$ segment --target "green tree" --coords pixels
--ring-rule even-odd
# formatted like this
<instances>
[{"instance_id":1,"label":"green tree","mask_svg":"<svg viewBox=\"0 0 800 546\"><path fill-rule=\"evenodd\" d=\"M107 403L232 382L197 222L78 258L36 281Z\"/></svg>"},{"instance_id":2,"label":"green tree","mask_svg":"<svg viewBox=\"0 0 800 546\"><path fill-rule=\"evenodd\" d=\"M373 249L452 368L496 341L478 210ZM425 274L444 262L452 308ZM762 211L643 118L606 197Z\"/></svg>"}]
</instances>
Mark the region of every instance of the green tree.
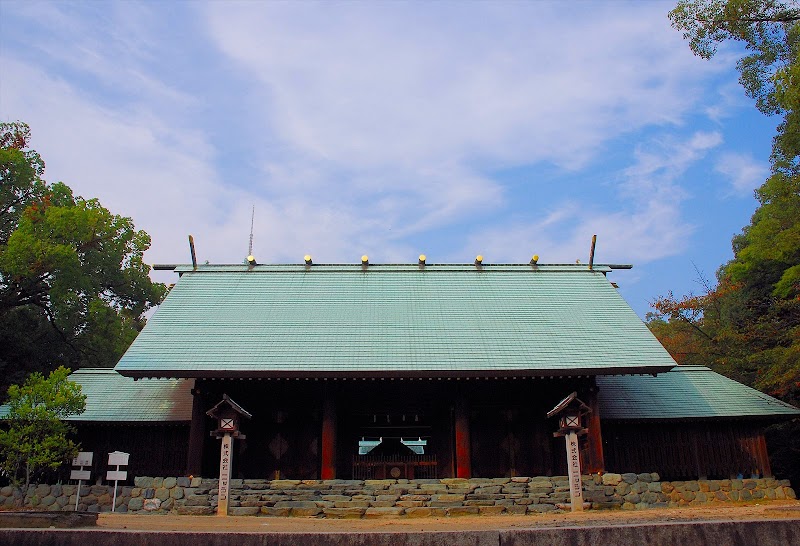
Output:
<instances>
[{"instance_id":1,"label":"green tree","mask_svg":"<svg viewBox=\"0 0 800 546\"><path fill-rule=\"evenodd\" d=\"M796 2L784 2L773 0L680 0L669 16L674 28L682 31L693 52L702 58L709 59L716 53L718 44L732 40L743 43L748 53L738 61L737 67L741 74L740 81L749 96L755 99L759 110L768 114L778 113L783 109L776 97L774 76L786 72L796 58L798 45L797 22L800 18L800 9Z\"/></svg>"},{"instance_id":2,"label":"green tree","mask_svg":"<svg viewBox=\"0 0 800 546\"><path fill-rule=\"evenodd\" d=\"M22 385L12 385L8 391L8 412L5 417L6 427L0 431L0 468L14 486L20 489L20 502L24 498L31 483L35 482L76 456L79 447L67 437L72 430L64 421L67 417L84 413L86 396L81 393L81 386L68 380L70 370L60 366L46 378L40 373L32 373Z\"/></svg>"},{"instance_id":3,"label":"green tree","mask_svg":"<svg viewBox=\"0 0 800 546\"><path fill-rule=\"evenodd\" d=\"M766 114L783 116L772 145L770 176L756 192L759 205L750 222L732 241L734 258L718 269L716 286L705 282L703 294L678 297L669 294L653 301L655 312L647 323L673 355L695 363L705 364L722 373L796 405L800 404L800 138L800 8L797 2L768 0L681 0L669 16L675 28L681 30L695 54L710 59L721 42L735 41L744 45L746 53L738 62L741 83L760 111ZM800 423L793 422L771 427L767 434L775 470L796 481L800 480L800 471L796 464L800 451Z\"/></svg>"},{"instance_id":4,"label":"green tree","mask_svg":"<svg viewBox=\"0 0 800 546\"><path fill-rule=\"evenodd\" d=\"M32 371L49 372L62 362L76 368L88 366L112 367L143 327L145 312L163 299L166 289L163 284L152 282L142 256L151 243L145 231L136 231L131 219L111 213L96 200L78 197L63 183L47 184L41 177L45 166L37 153L27 148L31 130L23 123L0 125L2 191L0 195L0 342L0 386L19 381Z\"/></svg>"}]
</instances>

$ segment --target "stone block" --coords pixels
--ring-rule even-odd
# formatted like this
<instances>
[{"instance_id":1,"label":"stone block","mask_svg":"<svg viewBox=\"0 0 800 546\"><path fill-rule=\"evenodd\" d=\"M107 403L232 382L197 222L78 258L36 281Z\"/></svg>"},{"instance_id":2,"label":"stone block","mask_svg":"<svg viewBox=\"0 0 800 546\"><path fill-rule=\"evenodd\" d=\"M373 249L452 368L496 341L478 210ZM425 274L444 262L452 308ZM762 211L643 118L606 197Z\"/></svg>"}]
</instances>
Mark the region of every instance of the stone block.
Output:
<instances>
[{"instance_id":1,"label":"stone block","mask_svg":"<svg viewBox=\"0 0 800 546\"><path fill-rule=\"evenodd\" d=\"M627 483L631 484L636 483L637 479L637 474L633 473L625 473L623 474L622 475L622 480Z\"/></svg>"},{"instance_id":2,"label":"stone block","mask_svg":"<svg viewBox=\"0 0 800 546\"><path fill-rule=\"evenodd\" d=\"M291 510L290 508L277 508L264 506L260 508L260 512L262 515L276 517L289 517Z\"/></svg>"},{"instance_id":3,"label":"stone block","mask_svg":"<svg viewBox=\"0 0 800 546\"><path fill-rule=\"evenodd\" d=\"M700 486L698 482L693 481L691 482L686 482L685 489L685 490L695 492L700 491Z\"/></svg>"},{"instance_id":4,"label":"stone block","mask_svg":"<svg viewBox=\"0 0 800 546\"><path fill-rule=\"evenodd\" d=\"M270 489L293 489L301 483L300 480L272 480L270 483Z\"/></svg>"},{"instance_id":5,"label":"stone block","mask_svg":"<svg viewBox=\"0 0 800 546\"><path fill-rule=\"evenodd\" d=\"M751 490L747 489L743 489L739 492L740 494L740 500L744 501L748 501L753 499L753 498Z\"/></svg>"},{"instance_id":6,"label":"stone block","mask_svg":"<svg viewBox=\"0 0 800 546\"><path fill-rule=\"evenodd\" d=\"M527 483L529 482L531 478L529 477L511 477L511 482L516 483Z\"/></svg>"},{"instance_id":7,"label":"stone block","mask_svg":"<svg viewBox=\"0 0 800 546\"><path fill-rule=\"evenodd\" d=\"M630 493L628 494L623 497L626 502L634 504L641 502L641 498L639 494L635 493Z\"/></svg>"},{"instance_id":8,"label":"stone block","mask_svg":"<svg viewBox=\"0 0 800 546\"><path fill-rule=\"evenodd\" d=\"M756 489L757 488L757 484L756 480L755 480L749 479L751 480L744 480L743 483L743 488L746 489L751 490L751 491Z\"/></svg>"},{"instance_id":9,"label":"stone block","mask_svg":"<svg viewBox=\"0 0 800 546\"><path fill-rule=\"evenodd\" d=\"M473 506L458 506L454 507L447 508L446 512L448 516L455 517L460 516L479 515L480 511L479 507Z\"/></svg>"},{"instance_id":10,"label":"stone block","mask_svg":"<svg viewBox=\"0 0 800 546\"><path fill-rule=\"evenodd\" d=\"M450 487L467 487L472 484L470 484L470 480L465 478L445 478L440 480L440 483ZM491 481L486 483L492 483Z\"/></svg>"},{"instance_id":11,"label":"stone block","mask_svg":"<svg viewBox=\"0 0 800 546\"><path fill-rule=\"evenodd\" d=\"M390 495L377 495L375 499L377 501L393 501L391 502L397 501L400 497L400 495L397 495L394 494Z\"/></svg>"},{"instance_id":12,"label":"stone block","mask_svg":"<svg viewBox=\"0 0 800 546\"><path fill-rule=\"evenodd\" d=\"M151 499L145 499L143 507L145 511L153 511L157 510L161 507L162 501L156 498Z\"/></svg>"},{"instance_id":13,"label":"stone block","mask_svg":"<svg viewBox=\"0 0 800 546\"><path fill-rule=\"evenodd\" d=\"M424 506L424 502L422 501L397 501L395 504L396 506L405 508L420 507Z\"/></svg>"},{"instance_id":14,"label":"stone block","mask_svg":"<svg viewBox=\"0 0 800 546\"><path fill-rule=\"evenodd\" d=\"M743 482L742 480L734 479L735 480L731 480L731 489L735 491L737 491L743 489Z\"/></svg>"},{"instance_id":15,"label":"stone block","mask_svg":"<svg viewBox=\"0 0 800 546\"><path fill-rule=\"evenodd\" d=\"M153 477L152 479L152 483L151 487L155 488L159 488L163 486L164 478L162 477Z\"/></svg>"},{"instance_id":16,"label":"stone block","mask_svg":"<svg viewBox=\"0 0 800 546\"><path fill-rule=\"evenodd\" d=\"M626 482L622 482L615 487L615 493L618 495L623 496L629 494L631 490L631 485Z\"/></svg>"},{"instance_id":17,"label":"stone block","mask_svg":"<svg viewBox=\"0 0 800 546\"><path fill-rule=\"evenodd\" d=\"M208 506L179 506L175 509L178 515L212 515L216 513L216 509L212 507Z\"/></svg>"},{"instance_id":18,"label":"stone block","mask_svg":"<svg viewBox=\"0 0 800 546\"><path fill-rule=\"evenodd\" d=\"M260 513L260 507L233 507L228 510L230 516L254 516Z\"/></svg>"},{"instance_id":19,"label":"stone block","mask_svg":"<svg viewBox=\"0 0 800 546\"><path fill-rule=\"evenodd\" d=\"M623 502L621 501L608 501L604 502L592 502L592 508L598 510L612 510L621 509Z\"/></svg>"},{"instance_id":20,"label":"stone block","mask_svg":"<svg viewBox=\"0 0 800 546\"><path fill-rule=\"evenodd\" d=\"M550 494L554 492L554 487L528 487L528 494L542 495L546 495Z\"/></svg>"},{"instance_id":21,"label":"stone block","mask_svg":"<svg viewBox=\"0 0 800 546\"><path fill-rule=\"evenodd\" d=\"M185 497L185 501L183 504L186 506L202 506L209 505L209 495L190 495Z\"/></svg>"},{"instance_id":22,"label":"stone block","mask_svg":"<svg viewBox=\"0 0 800 546\"><path fill-rule=\"evenodd\" d=\"M612 473L607 473L602 476L602 481L603 485L608 485L615 486L619 484L622 480L622 476L620 474Z\"/></svg>"},{"instance_id":23,"label":"stone block","mask_svg":"<svg viewBox=\"0 0 800 546\"><path fill-rule=\"evenodd\" d=\"M170 496L175 499L182 499L184 496L184 490L182 487L178 486L177 487L170 489Z\"/></svg>"},{"instance_id":24,"label":"stone block","mask_svg":"<svg viewBox=\"0 0 800 546\"><path fill-rule=\"evenodd\" d=\"M316 502L310 501L280 501L275 503L274 508L290 508L292 509L297 508L317 508Z\"/></svg>"},{"instance_id":25,"label":"stone block","mask_svg":"<svg viewBox=\"0 0 800 546\"><path fill-rule=\"evenodd\" d=\"M504 506L505 510L507 514L521 515L527 513L529 506L525 505L526 506L520 505L510 505L508 506Z\"/></svg>"},{"instance_id":26,"label":"stone block","mask_svg":"<svg viewBox=\"0 0 800 546\"><path fill-rule=\"evenodd\" d=\"M406 508L405 513L406 517L411 518L445 517L446 513L445 509L429 507L414 507L412 508Z\"/></svg>"},{"instance_id":27,"label":"stone block","mask_svg":"<svg viewBox=\"0 0 800 546\"><path fill-rule=\"evenodd\" d=\"M290 513L291 517L312 517L317 516L323 512L323 508L316 507L314 508L292 508Z\"/></svg>"},{"instance_id":28,"label":"stone block","mask_svg":"<svg viewBox=\"0 0 800 546\"><path fill-rule=\"evenodd\" d=\"M369 507L364 514L364 517L368 519L393 518L401 516L405 513L403 507Z\"/></svg>"},{"instance_id":29,"label":"stone block","mask_svg":"<svg viewBox=\"0 0 800 546\"><path fill-rule=\"evenodd\" d=\"M133 511L136 510L142 510L143 508L144 499L140 497L136 497L138 498L131 498L128 503L128 508Z\"/></svg>"},{"instance_id":30,"label":"stone block","mask_svg":"<svg viewBox=\"0 0 800 546\"><path fill-rule=\"evenodd\" d=\"M795 492L792 488L788 486L784 486L783 489L787 499L795 500L797 498Z\"/></svg>"},{"instance_id":31,"label":"stone block","mask_svg":"<svg viewBox=\"0 0 800 546\"><path fill-rule=\"evenodd\" d=\"M643 482L649 483L653 481L652 475L649 473L639 473L641 474L637 474L637 477L638 481Z\"/></svg>"},{"instance_id":32,"label":"stone block","mask_svg":"<svg viewBox=\"0 0 800 546\"><path fill-rule=\"evenodd\" d=\"M621 509L624 510L634 510L636 509L636 505L632 503L628 502L624 502L622 505Z\"/></svg>"},{"instance_id":33,"label":"stone block","mask_svg":"<svg viewBox=\"0 0 800 546\"><path fill-rule=\"evenodd\" d=\"M322 500L327 501L335 502L342 501L348 501L352 500L352 497L343 495L330 494L332 495L321 495Z\"/></svg>"},{"instance_id":34,"label":"stone block","mask_svg":"<svg viewBox=\"0 0 800 546\"><path fill-rule=\"evenodd\" d=\"M176 486L177 484L177 478L173 477L166 477L168 478L164 478L162 487L167 488L165 489L170 489Z\"/></svg>"},{"instance_id":35,"label":"stone block","mask_svg":"<svg viewBox=\"0 0 800 546\"><path fill-rule=\"evenodd\" d=\"M191 482L190 478L186 477L178 477L176 480L177 486L185 488L186 487L190 487L191 483Z\"/></svg>"},{"instance_id":36,"label":"stone block","mask_svg":"<svg viewBox=\"0 0 800 546\"><path fill-rule=\"evenodd\" d=\"M650 483L642 482L637 482L631 486L631 491L640 494L645 492L648 491L648 486L649 488Z\"/></svg>"},{"instance_id":37,"label":"stone block","mask_svg":"<svg viewBox=\"0 0 800 546\"><path fill-rule=\"evenodd\" d=\"M365 487L368 487L376 489L388 489L388 487L397 483L394 479L384 479L382 480L365 480L364 483Z\"/></svg>"},{"instance_id":38,"label":"stone block","mask_svg":"<svg viewBox=\"0 0 800 546\"><path fill-rule=\"evenodd\" d=\"M504 513L507 507L501 506L480 506L479 511L480 515L498 515Z\"/></svg>"},{"instance_id":39,"label":"stone block","mask_svg":"<svg viewBox=\"0 0 800 546\"><path fill-rule=\"evenodd\" d=\"M51 495L47 495L42 498L40 502L41 506L48 507L54 504L55 504L56 499L57 498Z\"/></svg>"},{"instance_id":40,"label":"stone block","mask_svg":"<svg viewBox=\"0 0 800 546\"><path fill-rule=\"evenodd\" d=\"M466 499L464 494L439 494L431 496L431 500L435 502L448 502L446 503L455 502L462 502Z\"/></svg>"},{"instance_id":41,"label":"stone block","mask_svg":"<svg viewBox=\"0 0 800 546\"><path fill-rule=\"evenodd\" d=\"M170 511L175 505L175 500L171 498L167 499L161 503L160 510L165 511Z\"/></svg>"},{"instance_id":42,"label":"stone block","mask_svg":"<svg viewBox=\"0 0 800 546\"><path fill-rule=\"evenodd\" d=\"M662 493L668 494L672 492L675 489L673 484L669 482L662 482L661 485L661 489Z\"/></svg>"},{"instance_id":43,"label":"stone block","mask_svg":"<svg viewBox=\"0 0 800 546\"><path fill-rule=\"evenodd\" d=\"M707 502L708 498L708 493L703 491L700 491L696 493L695 500L696 501L700 503L704 503Z\"/></svg>"},{"instance_id":44,"label":"stone block","mask_svg":"<svg viewBox=\"0 0 800 546\"><path fill-rule=\"evenodd\" d=\"M527 512L532 513L541 513L552 512L556 510L555 504L535 504L527 506Z\"/></svg>"},{"instance_id":45,"label":"stone block","mask_svg":"<svg viewBox=\"0 0 800 546\"><path fill-rule=\"evenodd\" d=\"M155 498L159 499L159 500L163 501L170 497L170 493L169 489L161 487L163 488L160 488L156 489L155 494Z\"/></svg>"},{"instance_id":46,"label":"stone block","mask_svg":"<svg viewBox=\"0 0 800 546\"><path fill-rule=\"evenodd\" d=\"M352 500L350 501L339 501L334 503L334 508L366 508L370 506L370 502L375 502L368 500Z\"/></svg>"},{"instance_id":47,"label":"stone block","mask_svg":"<svg viewBox=\"0 0 800 546\"><path fill-rule=\"evenodd\" d=\"M397 506L395 501L370 501L369 504L370 507L377 507L384 508L393 507Z\"/></svg>"},{"instance_id":48,"label":"stone block","mask_svg":"<svg viewBox=\"0 0 800 546\"><path fill-rule=\"evenodd\" d=\"M716 500L726 502L730 500L724 491L717 491L715 492L714 493L714 497Z\"/></svg>"},{"instance_id":49,"label":"stone block","mask_svg":"<svg viewBox=\"0 0 800 546\"><path fill-rule=\"evenodd\" d=\"M336 507L334 508L327 508L321 511L327 516L325 517L341 519L360 519L364 514L367 509L354 507L346 508L340 508ZM293 514L294 516L294 509Z\"/></svg>"}]
</instances>

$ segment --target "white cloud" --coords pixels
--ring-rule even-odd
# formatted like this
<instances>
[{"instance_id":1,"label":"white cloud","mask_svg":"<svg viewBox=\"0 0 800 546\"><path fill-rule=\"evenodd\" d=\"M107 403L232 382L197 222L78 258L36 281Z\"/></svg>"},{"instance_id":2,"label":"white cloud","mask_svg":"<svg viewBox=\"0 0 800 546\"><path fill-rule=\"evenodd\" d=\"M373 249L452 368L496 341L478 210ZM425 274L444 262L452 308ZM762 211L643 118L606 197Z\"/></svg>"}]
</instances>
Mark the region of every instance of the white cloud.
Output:
<instances>
[{"instance_id":1,"label":"white cloud","mask_svg":"<svg viewBox=\"0 0 800 546\"><path fill-rule=\"evenodd\" d=\"M754 190L764 183L769 174L769 167L766 163L756 160L749 154L739 154L732 152L728 152L718 156L715 166L715 170L729 179L731 186L731 193L741 196L752 196Z\"/></svg>"},{"instance_id":2,"label":"white cloud","mask_svg":"<svg viewBox=\"0 0 800 546\"><path fill-rule=\"evenodd\" d=\"M587 261L591 236L598 234L598 260L608 263L626 262L645 263L681 253L687 245L694 227L681 216L681 203L688 196L676 181L691 165L704 158L708 152L723 143L720 133L697 132L685 141L655 140L639 147L635 155L635 162L623 170L617 183L618 197L616 211L585 203L581 205L574 201L565 202L542 217L530 216L471 235L468 249L491 250L496 256L486 258L493 261L527 261L531 257L521 254L526 251L538 253L543 263L572 263L577 259Z\"/></svg>"},{"instance_id":3,"label":"white cloud","mask_svg":"<svg viewBox=\"0 0 800 546\"><path fill-rule=\"evenodd\" d=\"M36 146L48 163L47 179L62 179L83 195L96 196L113 211L129 215L154 238L150 261L185 260L187 233L195 235L201 260L237 262L246 252L251 205L256 205L255 252L260 261L298 261L308 251L320 262L355 260L366 251L374 261L409 261L418 251L416 240L451 228L447 248L458 248L468 236L460 227L465 218L483 218L488 228L467 243L514 262L527 247L568 262L587 253L590 234L599 232L604 255L626 260L655 259L690 230L679 223L682 192L674 176L719 142L717 133L698 133L690 143L663 142L657 150L640 147L637 164L621 175L612 198L591 204L582 199L584 173L614 140L652 127L676 129L699 100L708 75L722 70L718 64L696 61L663 16L663 4L615 4L574 11L553 3L328 4L250 3L210 3L200 10L210 35L190 34L195 52L170 25L195 21L195 4L179 5L188 11L171 20L154 4L119 3L104 13L34 3L27 22L37 25L31 48L3 48L0 116L30 122ZM494 174L498 170L539 164L576 174L574 184L553 188L533 178L519 184L534 188L550 214L531 220L516 191ZM221 50L225 62L206 67Z\"/></svg>"}]
</instances>

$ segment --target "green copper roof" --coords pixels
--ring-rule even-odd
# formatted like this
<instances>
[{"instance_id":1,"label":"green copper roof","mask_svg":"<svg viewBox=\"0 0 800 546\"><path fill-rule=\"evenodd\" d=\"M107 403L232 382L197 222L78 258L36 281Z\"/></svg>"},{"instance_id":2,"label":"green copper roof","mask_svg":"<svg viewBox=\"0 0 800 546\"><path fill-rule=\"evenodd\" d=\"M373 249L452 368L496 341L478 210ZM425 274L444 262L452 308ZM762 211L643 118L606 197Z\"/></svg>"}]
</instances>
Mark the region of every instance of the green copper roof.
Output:
<instances>
[{"instance_id":1,"label":"green copper roof","mask_svg":"<svg viewBox=\"0 0 800 546\"><path fill-rule=\"evenodd\" d=\"M265 266L221 266L179 267L179 281L115 368L122 374L135 377L403 375L570 375L608 373L663 372L676 364L604 276L611 268L597 265L592 272L586 266L474 265L373 265L363 268L359 265Z\"/></svg>"},{"instance_id":2,"label":"green copper roof","mask_svg":"<svg viewBox=\"0 0 800 546\"><path fill-rule=\"evenodd\" d=\"M714 372L704 366L678 366L669 372L655 376L604 376L598 378L601 419L633 420L737 418L800 417L799 409Z\"/></svg>"},{"instance_id":3,"label":"green copper roof","mask_svg":"<svg viewBox=\"0 0 800 546\"><path fill-rule=\"evenodd\" d=\"M85 413L69 419L75 421L156 422L191 421L193 380L167 379L144 379L136 381L122 376L112 369L80 369L70 375L69 379L81 385L83 393L87 396Z\"/></svg>"}]
</instances>

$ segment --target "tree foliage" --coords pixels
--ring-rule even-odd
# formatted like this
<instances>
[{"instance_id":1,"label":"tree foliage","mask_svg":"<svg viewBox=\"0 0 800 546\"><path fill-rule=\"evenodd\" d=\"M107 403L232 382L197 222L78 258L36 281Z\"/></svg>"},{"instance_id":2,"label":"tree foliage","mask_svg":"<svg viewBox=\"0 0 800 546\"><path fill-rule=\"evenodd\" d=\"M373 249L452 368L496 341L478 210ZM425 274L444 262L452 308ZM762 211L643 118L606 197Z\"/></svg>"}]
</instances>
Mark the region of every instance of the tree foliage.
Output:
<instances>
[{"instance_id":1,"label":"tree foliage","mask_svg":"<svg viewBox=\"0 0 800 546\"><path fill-rule=\"evenodd\" d=\"M164 297L165 287L148 279L149 267L143 261L143 254L151 243L145 231L136 231L131 219L111 213L96 200L76 196L64 183L47 184L43 179L44 163L35 151L28 149L30 129L20 122L0 124L0 177L0 247L0 369L6 382L18 382L31 371L50 371L63 362L74 368L89 366L113 366L143 326L143 314Z\"/></svg>"},{"instance_id":2,"label":"tree foliage","mask_svg":"<svg viewBox=\"0 0 800 546\"><path fill-rule=\"evenodd\" d=\"M68 416L84 413L86 396L82 394L80 385L68 380L69 370L61 366L46 377L37 372L30 375L22 385L12 385L8 391L8 412L5 417L7 426L0 433L0 468L14 486L22 488L23 498L29 485L39 479L48 472L54 471L77 454L78 446L68 438L71 428L64 421Z\"/></svg>"},{"instance_id":3,"label":"tree foliage","mask_svg":"<svg viewBox=\"0 0 800 546\"><path fill-rule=\"evenodd\" d=\"M800 17L800 9L795 2L783 2L775 0L680 0L677 5L669 14L673 27L682 31L693 52L702 58L709 59L716 53L718 44L731 40L744 43L748 53L738 61L737 67L741 74L740 81L749 96L755 99L758 109L767 114L778 113L782 108L776 97L774 76L788 70L797 54L798 40L796 24Z\"/></svg>"},{"instance_id":4,"label":"tree foliage","mask_svg":"<svg viewBox=\"0 0 800 546\"><path fill-rule=\"evenodd\" d=\"M747 53L738 63L742 84L762 112L784 116L773 141L770 176L756 192L759 205L750 222L732 241L734 258L719 268L716 285L705 280L701 294L676 297L671 293L654 300L655 313L649 317L649 326L679 362L705 364L729 376L795 404L800 403L800 114L800 7L797 3L768 0L681 0L670 14L673 26L683 31L693 51L706 59L714 55L718 43L732 39L744 43Z\"/></svg>"}]
</instances>

